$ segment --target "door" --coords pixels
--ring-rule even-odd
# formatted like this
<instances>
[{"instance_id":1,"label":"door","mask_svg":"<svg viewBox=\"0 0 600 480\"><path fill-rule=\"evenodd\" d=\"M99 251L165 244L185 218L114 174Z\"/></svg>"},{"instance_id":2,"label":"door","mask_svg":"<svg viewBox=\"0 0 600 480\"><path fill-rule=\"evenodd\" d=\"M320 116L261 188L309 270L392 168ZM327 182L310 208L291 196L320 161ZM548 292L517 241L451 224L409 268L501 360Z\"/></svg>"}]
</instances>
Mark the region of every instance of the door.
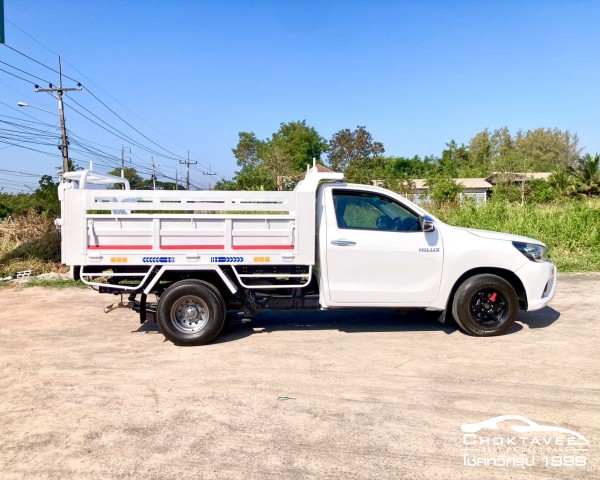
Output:
<instances>
[{"instance_id":1,"label":"door","mask_svg":"<svg viewBox=\"0 0 600 480\"><path fill-rule=\"evenodd\" d=\"M437 228L431 232L422 232L418 215L398 200L379 193L347 188L330 188L325 191L326 211L326 262L328 285L331 300L337 304L425 306L436 298L440 284L443 261L442 241Z\"/></svg>"}]
</instances>

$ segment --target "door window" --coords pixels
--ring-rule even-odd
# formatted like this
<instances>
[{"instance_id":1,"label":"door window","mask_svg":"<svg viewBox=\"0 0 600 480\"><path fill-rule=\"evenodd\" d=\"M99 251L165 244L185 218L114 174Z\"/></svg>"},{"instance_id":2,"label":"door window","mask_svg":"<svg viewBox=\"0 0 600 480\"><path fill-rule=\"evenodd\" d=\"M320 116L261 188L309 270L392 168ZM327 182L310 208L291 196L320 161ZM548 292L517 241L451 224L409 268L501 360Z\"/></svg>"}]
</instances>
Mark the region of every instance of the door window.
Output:
<instances>
[{"instance_id":1,"label":"door window","mask_svg":"<svg viewBox=\"0 0 600 480\"><path fill-rule=\"evenodd\" d=\"M333 190L333 198L338 228L386 231L399 231L403 232L420 231L420 225L418 215L396 202L384 196L375 193L363 192L356 192L344 190Z\"/></svg>"}]
</instances>

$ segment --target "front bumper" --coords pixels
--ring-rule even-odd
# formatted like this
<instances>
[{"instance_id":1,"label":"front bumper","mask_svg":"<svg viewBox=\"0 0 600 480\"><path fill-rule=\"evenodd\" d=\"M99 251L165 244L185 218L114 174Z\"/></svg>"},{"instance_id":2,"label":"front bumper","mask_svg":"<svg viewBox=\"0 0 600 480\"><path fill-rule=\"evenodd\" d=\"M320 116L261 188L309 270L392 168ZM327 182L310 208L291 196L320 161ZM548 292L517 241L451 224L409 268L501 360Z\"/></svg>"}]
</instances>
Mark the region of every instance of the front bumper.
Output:
<instances>
[{"instance_id":1,"label":"front bumper","mask_svg":"<svg viewBox=\"0 0 600 480\"><path fill-rule=\"evenodd\" d=\"M557 270L554 264L550 262L535 262L529 261L515 272L522 282L527 296L527 311L539 310L549 304L555 294L557 282Z\"/></svg>"}]
</instances>

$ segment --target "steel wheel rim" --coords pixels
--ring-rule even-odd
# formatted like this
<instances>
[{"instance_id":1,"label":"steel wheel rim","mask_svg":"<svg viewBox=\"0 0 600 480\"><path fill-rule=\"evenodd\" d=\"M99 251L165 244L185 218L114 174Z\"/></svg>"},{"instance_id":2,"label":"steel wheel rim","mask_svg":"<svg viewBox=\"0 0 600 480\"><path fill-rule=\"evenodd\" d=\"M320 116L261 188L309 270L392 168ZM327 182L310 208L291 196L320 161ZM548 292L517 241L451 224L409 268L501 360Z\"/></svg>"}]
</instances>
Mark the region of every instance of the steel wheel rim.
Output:
<instances>
[{"instance_id":1,"label":"steel wheel rim","mask_svg":"<svg viewBox=\"0 0 600 480\"><path fill-rule=\"evenodd\" d=\"M181 332L187 334L193 334L202 330L207 324L209 319L208 306L201 298L191 295L180 297L173 305L170 314L174 327Z\"/></svg>"},{"instance_id":2,"label":"steel wheel rim","mask_svg":"<svg viewBox=\"0 0 600 480\"><path fill-rule=\"evenodd\" d=\"M471 298L469 308L472 319L482 327L491 329L496 328L504 322L507 317L508 311L508 307L506 299L503 294L496 289L492 288L478 290Z\"/></svg>"}]
</instances>

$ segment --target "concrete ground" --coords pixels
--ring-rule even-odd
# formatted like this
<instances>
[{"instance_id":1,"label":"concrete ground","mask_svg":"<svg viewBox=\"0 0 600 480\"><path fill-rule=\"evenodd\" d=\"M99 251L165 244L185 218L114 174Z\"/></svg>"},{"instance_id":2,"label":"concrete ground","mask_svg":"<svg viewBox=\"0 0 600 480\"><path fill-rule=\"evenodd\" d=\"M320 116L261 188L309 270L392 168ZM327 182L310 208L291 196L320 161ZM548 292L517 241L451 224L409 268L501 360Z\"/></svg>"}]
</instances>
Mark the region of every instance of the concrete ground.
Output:
<instances>
[{"instance_id":1,"label":"concrete ground","mask_svg":"<svg viewBox=\"0 0 600 480\"><path fill-rule=\"evenodd\" d=\"M509 478L513 479L600 478L600 375L599 346L600 274L561 275L556 299L543 311L520 314L518 323L506 336L484 339L465 336L452 325L442 326L430 315L371 312L263 313L249 325L237 325L210 345L183 349L165 341L152 322L140 327L135 313L122 309L107 315L101 309L115 299L90 290L70 289L61 291L39 288L0 291L0 479L74 478L281 479L328 478L463 479ZM546 466L539 453L534 467L465 466L462 425L508 414L577 431L589 441L589 449L582 451L585 467Z\"/></svg>"}]
</instances>

